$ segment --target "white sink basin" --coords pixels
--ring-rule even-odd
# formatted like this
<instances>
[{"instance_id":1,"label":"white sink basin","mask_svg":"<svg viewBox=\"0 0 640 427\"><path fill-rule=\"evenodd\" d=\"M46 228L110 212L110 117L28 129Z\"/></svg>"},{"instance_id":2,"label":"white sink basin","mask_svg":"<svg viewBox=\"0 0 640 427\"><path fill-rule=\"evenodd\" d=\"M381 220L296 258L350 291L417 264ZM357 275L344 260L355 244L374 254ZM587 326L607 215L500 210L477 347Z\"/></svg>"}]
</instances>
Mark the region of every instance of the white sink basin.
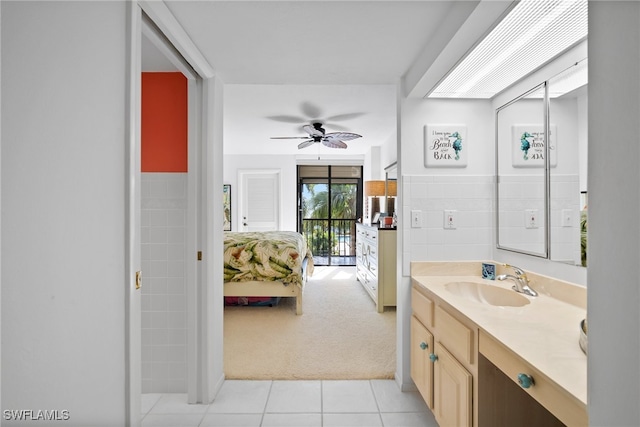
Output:
<instances>
[{"instance_id":1,"label":"white sink basin","mask_svg":"<svg viewBox=\"0 0 640 427\"><path fill-rule=\"evenodd\" d=\"M456 295L478 303L486 304L494 306L501 306L520 307L530 303L529 299L513 290L501 288L491 285L472 282L453 282L445 284L446 290Z\"/></svg>"}]
</instances>

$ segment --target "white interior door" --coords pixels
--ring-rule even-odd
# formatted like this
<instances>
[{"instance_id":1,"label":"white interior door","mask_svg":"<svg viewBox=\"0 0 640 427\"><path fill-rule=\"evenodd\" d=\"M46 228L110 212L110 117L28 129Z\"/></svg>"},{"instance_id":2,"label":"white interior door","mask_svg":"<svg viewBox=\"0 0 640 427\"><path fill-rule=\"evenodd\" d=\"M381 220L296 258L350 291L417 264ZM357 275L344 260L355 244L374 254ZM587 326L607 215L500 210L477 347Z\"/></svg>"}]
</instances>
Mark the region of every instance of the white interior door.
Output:
<instances>
[{"instance_id":1,"label":"white interior door","mask_svg":"<svg viewBox=\"0 0 640 427\"><path fill-rule=\"evenodd\" d=\"M239 211L240 215L240 229L243 231L261 231L278 230L280 226L280 170L262 170L248 171L239 171L240 176L241 204Z\"/></svg>"}]
</instances>

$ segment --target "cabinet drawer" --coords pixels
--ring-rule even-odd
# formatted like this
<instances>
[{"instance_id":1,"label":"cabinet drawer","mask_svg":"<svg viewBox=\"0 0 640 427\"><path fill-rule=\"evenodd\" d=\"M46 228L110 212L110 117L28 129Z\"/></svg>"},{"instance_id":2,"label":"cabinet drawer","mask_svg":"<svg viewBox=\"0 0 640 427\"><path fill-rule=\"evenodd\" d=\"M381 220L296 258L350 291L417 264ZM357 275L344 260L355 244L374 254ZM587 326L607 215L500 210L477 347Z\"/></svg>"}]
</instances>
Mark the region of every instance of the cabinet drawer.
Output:
<instances>
[{"instance_id":1,"label":"cabinet drawer","mask_svg":"<svg viewBox=\"0 0 640 427\"><path fill-rule=\"evenodd\" d=\"M459 359L465 361L470 364L474 364L474 350L473 346L474 336L473 330L465 325L437 305L435 309L435 328L437 329L439 341L443 343L447 348L451 352Z\"/></svg>"},{"instance_id":2,"label":"cabinet drawer","mask_svg":"<svg viewBox=\"0 0 640 427\"><path fill-rule=\"evenodd\" d=\"M412 288L411 293L411 302L413 314L423 323L426 327L431 328L433 327L433 302L426 296L418 291L414 288Z\"/></svg>"},{"instance_id":3,"label":"cabinet drawer","mask_svg":"<svg viewBox=\"0 0 640 427\"><path fill-rule=\"evenodd\" d=\"M378 257L378 246L372 243L368 246L368 257L373 261L377 261Z\"/></svg>"},{"instance_id":4,"label":"cabinet drawer","mask_svg":"<svg viewBox=\"0 0 640 427\"><path fill-rule=\"evenodd\" d=\"M494 365L513 381L519 385L518 374L528 374L533 380L533 385L522 389L531 396L567 426L588 426L588 415L585 405L560 387L502 344L486 333L481 332L479 338L479 351Z\"/></svg>"}]
</instances>

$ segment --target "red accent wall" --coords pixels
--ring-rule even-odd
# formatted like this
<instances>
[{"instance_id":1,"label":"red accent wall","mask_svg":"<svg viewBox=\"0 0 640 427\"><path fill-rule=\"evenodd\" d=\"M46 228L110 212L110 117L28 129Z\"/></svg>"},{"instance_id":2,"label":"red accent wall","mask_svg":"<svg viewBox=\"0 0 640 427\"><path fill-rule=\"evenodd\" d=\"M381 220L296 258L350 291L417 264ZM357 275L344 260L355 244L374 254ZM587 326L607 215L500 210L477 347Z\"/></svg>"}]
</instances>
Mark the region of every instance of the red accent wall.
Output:
<instances>
[{"instance_id":1,"label":"red accent wall","mask_svg":"<svg viewBox=\"0 0 640 427\"><path fill-rule=\"evenodd\" d=\"M141 142L142 172L188 172L187 155L187 78L179 72L143 72L142 76L141 119Z\"/></svg>"}]
</instances>

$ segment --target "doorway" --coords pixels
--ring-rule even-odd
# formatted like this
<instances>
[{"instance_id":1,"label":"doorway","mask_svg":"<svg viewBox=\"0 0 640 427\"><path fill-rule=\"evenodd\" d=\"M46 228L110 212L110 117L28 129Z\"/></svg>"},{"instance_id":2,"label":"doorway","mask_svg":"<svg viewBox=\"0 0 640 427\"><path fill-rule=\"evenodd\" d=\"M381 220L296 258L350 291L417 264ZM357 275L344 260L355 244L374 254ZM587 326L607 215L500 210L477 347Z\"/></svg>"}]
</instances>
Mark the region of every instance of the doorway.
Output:
<instances>
[{"instance_id":1,"label":"doorway","mask_svg":"<svg viewBox=\"0 0 640 427\"><path fill-rule=\"evenodd\" d=\"M142 390L142 323L149 321L141 316L141 289L149 289L149 283L143 281L142 288L135 286L141 270L141 187L141 103L142 39L144 34L187 79L188 103L188 145L187 152L188 170L184 185L184 263L185 311L177 316L172 315L167 307L158 307L156 320L162 323L173 317L186 332L186 358L183 352L180 356L184 362L181 375L186 373L188 403L211 402L224 381L222 362L222 308L215 305L214 300L222 300L221 283L222 265L213 261L222 258L222 249L213 243L222 239L222 228L213 225L223 223L222 200L216 196L222 193L222 112L222 82L214 77L213 70L188 38L165 4L161 2L131 2L128 7L130 16L128 113L127 222L126 268L128 278L126 304L126 386L125 401L127 425L138 425L140 420L140 394Z\"/></svg>"},{"instance_id":2,"label":"doorway","mask_svg":"<svg viewBox=\"0 0 640 427\"><path fill-rule=\"evenodd\" d=\"M298 231L305 236L307 242L314 256L314 265L323 266L354 266L356 258L356 221L362 217L362 205L358 201L362 199L362 166L316 166L298 165Z\"/></svg>"}]
</instances>

